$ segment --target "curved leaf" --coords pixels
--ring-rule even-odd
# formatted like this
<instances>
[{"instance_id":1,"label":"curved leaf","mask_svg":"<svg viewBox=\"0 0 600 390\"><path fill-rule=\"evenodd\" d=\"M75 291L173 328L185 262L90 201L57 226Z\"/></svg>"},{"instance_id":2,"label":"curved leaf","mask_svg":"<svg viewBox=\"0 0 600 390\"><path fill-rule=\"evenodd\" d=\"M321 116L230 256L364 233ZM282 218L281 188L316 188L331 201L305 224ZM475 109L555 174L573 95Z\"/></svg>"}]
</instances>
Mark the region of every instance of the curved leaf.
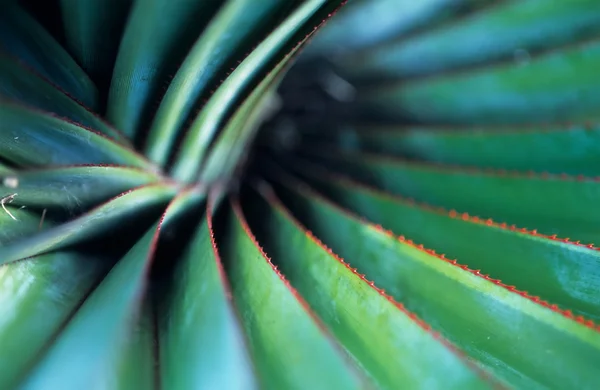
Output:
<instances>
[{"instance_id":1,"label":"curved leaf","mask_svg":"<svg viewBox=\"0 0 600 390\"><path fill-rule=\"evenodd\" d=\"M287 388L357 389L362 387L359 378L345 361L344 356L328 336L306 303L260 249L246 222L237 199L233 201L228 226L220 247L224 255L226 270L231 281L234 300L249 339L249 345L258 374L261 378L264 388L280 389Z\"/></svg>"},{"instance_id":2,"label":"curved leaf","mask_svg":"<svg viewBox=\"0 0 600 390\"><path fill-rule=\"evenodd\" d=\"M444 167L417 163L373 155L350 153L339 154L329 149L325 151L311 152L312 156L337 171L345 171L367 183L395 194L409 197L428 204L469 213L485 219L489 218L530 229L536 229L543 234L550 235L554 234L590 243L596 242L600 237L596 222L600 219L599 210L596 203L600 189L600 181L592 178L528 174L509 174L499 171L487 171L456 167Z\"/></svg>"},{"instance_id":3,"label":"curved leaf","mask_svg":"<svg viewBox=\"0 0 600 390\"><path fill-rule=\"evenodd\" d=\"M128 388L114 384L123 381L131 384L130 374L134 375L134 386L129 388L153 388L156 384L148 383L153 379L146 376L122 371L114 361L128 358L128 353L119 354L129 347L136 348L136 342L126 343L127 335L131 333L132 327L140 313L147 283L146 279L152 262L161 228L173 218L185 211L186 207L198 200L198 194L194 192L187 192L173 200L163 215L114 267L77 312L30 375L26 379L23 385L23 389L45 389L49 388L74 389L86 388L99 381L109 384L114 380L112 388ZM153 361L144 356L148 363L142 365L142 369L147 372L151 369ZM133 364L131 368L139 368L140 364ZM80 347L85 341L85 348Z\"/></svg>"},{"instance_id":4,"label":"curved leaf","mask_svg":"<svg viewBox=\"0 0 600 390\"><path fill-rule=\"evenodd\" d=\"M120 45L112 77L108 102L107 119L131 138L134 138L141 127L149 124L148 118L153 110L152 104L160 97L165 81L174 74L186 53L205 27L206 22L221 5L222 1L172 0L153 0L147 1L136 0L133 5Z\"/></svg>"},{"instance_id":5,"label":"curved leaf","mask_svg":"<svg viewBox=\"0 0 600 390\"><path fill-rule=\"evenodd\" d=\"M320 168L303 164L295 165L293 169L307 179L318 189L342 205L395 232L411 239L451 258L456 258L473 269L479 269L482 273L556 304L565 310L572 310L575 315L581 315L600 320L600 293L596 287L600 279L600 249L542 235L538 233L470 216L466 213L450 212L415 203L406 199L389 195L345 178L333 175Z\"/></svg>"},{"instance_id":6,"label":"curved leaf","mask_svg":"<svg viewBox=\"0 0 600 390\"><path fill-rule=\"evenodd\" d=\"M10 190L19 193L13 200L13 204L47 208L58 207L73 211L84 210L128 190L141 186L155 183L160 180L156 175L139 169L119 166L99 166L78 166L54 168L45 168L37 170L21 171L13 176L18 182L18 187ZM4 189L0 185L0 194Z\"/></svg>"},{"instance_id":7,"label":"curved leaf","mask_svg":"<svg viewBox=\"0 0 600 390\"><path fill-rule=\"evenodd\" d=\"M278 54L284 56L281 51L301 28L305 26L326 2L322 0L310 0L304 3L272 32L232 73L221 85L208 101L201 112L194 120L183 141L182 145L171 172L173 177L183 181L191 181L197 176L200 164L204 159L211 141L228 112L232 109L232 105L250 84ZM340 3L336 0L333 4Z\"/></svg>"},{"instance_id":8,"label":"curved leaf","mask_svg":"<svg viewBox=\"0 0 600 390\"><path fill-rule=\"evenodd\" d=\"M6 192L2 191L0 194L0 199L4 201L4 208L0 208L0 249L15 241L29 237L40 231L42 227L47 228L55 224L51 221L47 220L38 213L22 207L13 206L14 200L18 198L18 193L12 192Z\"/></svg>"},{"instance_id":9,"label":"curved leaf","mask_svg":"<svg viewBox=\"0 0 600 390\"><path fill-rule=\"evenodd\" d=\"M543 123L562 121L584 120L596 118L600 100L600 83L596 73L600 57L600 41L596 40L556 50L533 58L522 66L512 63L506 63L487 68L481 68L469 72L448 74L409 82L390 83L372 88L359 95L361 103L383 116L407 118L420 123L469 124L484 123L488 124ZM468 91L468 93L456 93L456 91Z\"/></svg>"},{"instance_id":10,"label":"curved leaf","mask_svg":"<svg viewBox=\"0 0 600 390\"><path fill-rule=\"evenodd\" d=\"M414 312L490 372L514 388L594 388L600 385L596 363L600 357L600 329L592 323L581 324L572 315L501 282L469 268L414 243L403 236L397 237L326 202L303 186L290 186L286 183L285 199L306 221L311 229L338 253L347 258L350 263ZM452 387L446 381L444 387Z\"/></svg>"},{"instance_id":11,"label":"curved leaf","mask_svg":"<svg viewBox=\"0 0 600 390\"><path fill-rule=\"evenodd\" d=\"M3 101L7 98L21 103L71 120L93 129L123 144L129 144L121 133L104 122L85 107L58 89L53 85L12 58L0 53L0 97Z\"/></svg>"},{"instance_id":12,"label":"curved leaf","mask_svg":"<svg viewBox=\"0 0 600 390\"><path fill-rule=\"evenodd\" d=\"M157 184L132 190L123 194L69 222L54 227L27 238L17 241L6 246L0 247L0 265L39 254L65 247L92 237L97 237L117 227L124 222L131 216L136 215L140 218L140 213L144 211L154 211L169 201L176 192L176 188L167 184Z\"/></svg>"},{"instance_id":13,"label":"curved leaf","mask_svg":"<svg viewBox=\"0 0 600 390\"><path fill-rule=\"evenodd\" d=\"M600 4L594 0L559 0L550 2L546 0L502 1L465 18L459 19L437 29L432 29L401 41L381 45L365 52L351 53L335 63L343 69L345 75L354 79L404 78L427 75L459 68L463 68L506 59L525 61L535 53L596 36L600 31Z\"/></svg>"},{"instance_id":14,"label":"curved leaf","mask_svg":"<svg viewBox=\"0 0 600 390\"><path fill-rule=\"evenodd\" d=\"M327 25L319 35L315 38L315 42L307 48L307 55L337 52L344 53L374 45L394 39L402 39L404 36L428 25L434 25L468 11L485 5L491 2L490 0L431 0L409 1L388 0L368 1L349 0L349 2L336 18L334 23Z\"/></svg>"},{"instance_id":15,"label":"curved leaf","mask_svg":"<svg viewBox=\"0 0 600 390\"><path fill-rule=\"evenodd\" d=\"M242 48L256 44L265 32L262 26L266 26L284 9L290 7L289 1L277 0L243 0L226 2L194 45L173 79L160 105L149 133L146 145L146 153L151 160L163 167L166 163L177 135L190 115L200 96L206 95L207 89L219 74L223 78L224 68L240 52L247 51Z\"/></svg>"},{"instance_id":16,"label":"curved leaf","mask_svg":"<svg viewBox=\"0 0 600 390\"><path fill-rule=\"evenodd\" d=\"M419 387L425 376L430 387L485 388L490 386L468 362L455 353L454 349L430 331L428 326L381 290L377 289L360 274L355 272L351 266L335 256L310 233L300 226L271 193L264 189L263 193L270 203L268 208L261 208L260 219L262 234L259 239L293 287L299 292L339 341L366 371L379 387L393 389L400 383L408 387Z\"/></svg>"},{"instance_id":17,"label":"curved leaf","mask_svg":"<svg viewBox=\"0 0 600 390\"><path fill-rule=\"evenodd\" d=\"M242 167L243 163L248 157L250 147L260 127L277 106L277 98L276 90L289 65L290 60L297 52L301 46L311 36L309 35L282 60L275 67L259 84L237 109L233 114L216 139L199 176L201 182L212 183L219 181L226 181L238 170Z\"/></svg>"},{"instance_id":18,"label":"curved leaf","mask_svg":"<svg viewBox=\"0 0 600 390\"><path fill-rule=\"evenodd\" d=\"M79 164L110 164L131 166L156 171L150 162L130 148L117 143L103 135L55 116L30 109L17 104L0 101L0 156L18 165L33 166L49 166Z\"/></svg>"},{"instance_id":19,"label":"curved leaf","mask_svg":"<svg viewBox=\"0 0 600 390\"><path fill-rule=\"evenodd\" d=\"M2 6L2 12L0 16L0 48L26 63L47 79L87 106L93 109L97 108L97 91L95 86L88 76L52 36L32 17L15 2L10 1Z\"/></svg>"},{"instance_id":20,"label":"curved leaf","mask_svg":"<svg viewBox=\"0 0 600 390\"><path fill-rule=\"evenodd\" d=\"M540 126L486 127L445 128L441 127L422 127L404 126L400 127L352 126L328 132L308 133L304 135L308 148L316 140L324 139L328 142L334 142L345 150L359 150L401 156L407 158L446 164L451 164L487 168L542 172L561 174L596 176L600 174L600 156L597 152L600 148L600 125L594 124L571 124Z\"/></svg>"},{"instance_id":21,"label":"curved leaf","mask_svg":"<svg viewBox=\"0 0 600 390\"><path fill-rule=\"evenodd\" d=\"M101 85L109 83L121 38L130 8L133 0L88 0L84 1L74 0L60 0L60 6L66 38L66 45L86 71Z\"/></svg>"},{"instance_id":22,"label":"curved leaf","mask_svg":"<svg viewBox=\"0 0 600 390\"><path fill-rule=\"evenodd\" d=\"M0 266L0 345L0 388L12 388L34 362L41 351L50 344L62 326L108 270L112 263L107 259L76 252L56 252L5 265Z\"/></svg>"},{"instance_id":23,"label":"curved leaf","mask_svg":"<svg viewBox=\"0 0 600 390\"><path fill-rule=\"evenodd\" d=\"M241 331L229 299L231 292L215 244L209 205L206 217L199 225L180 263L174 271L168 296L163 305L159 306L160 369L163 388L178 390L207 388L256 389L257 385Z\"/></svg>"}]
</instances>

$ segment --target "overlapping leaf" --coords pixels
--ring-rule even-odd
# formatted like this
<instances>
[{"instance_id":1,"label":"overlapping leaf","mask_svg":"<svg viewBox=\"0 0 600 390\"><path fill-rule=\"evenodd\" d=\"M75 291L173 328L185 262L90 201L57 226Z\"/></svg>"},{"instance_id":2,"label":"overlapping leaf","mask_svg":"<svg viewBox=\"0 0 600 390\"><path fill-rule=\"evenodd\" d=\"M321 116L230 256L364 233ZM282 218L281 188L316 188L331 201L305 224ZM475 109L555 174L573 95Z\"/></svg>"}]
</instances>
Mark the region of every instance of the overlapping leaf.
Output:
<instances>
[{"instance_id":1,"label":"overlapping leaf","mask_svg":"<svg viewBox=\"0 0 600 390\"><path fill-rule=\"evenodd\" d=\"M353 0L314 43L297 72L304 92L280 95L300 97L300 102L279 101L277 87L298 53L344 1L221 0L57 1L42 6L36 2L4 2L0 15L0 301L0 388L42 389L278 388L598 388L600 253L592 243L598 240L597 121L600 97L596 72L599 55L598 5L591 0L551 1L426 0L422 1ZM254 138L265 121L279 143L253 149ZM353 93L335 93L337 83ZM318 106L319 117L311 117L311 106Z\"/></svg>"}]
</instances>

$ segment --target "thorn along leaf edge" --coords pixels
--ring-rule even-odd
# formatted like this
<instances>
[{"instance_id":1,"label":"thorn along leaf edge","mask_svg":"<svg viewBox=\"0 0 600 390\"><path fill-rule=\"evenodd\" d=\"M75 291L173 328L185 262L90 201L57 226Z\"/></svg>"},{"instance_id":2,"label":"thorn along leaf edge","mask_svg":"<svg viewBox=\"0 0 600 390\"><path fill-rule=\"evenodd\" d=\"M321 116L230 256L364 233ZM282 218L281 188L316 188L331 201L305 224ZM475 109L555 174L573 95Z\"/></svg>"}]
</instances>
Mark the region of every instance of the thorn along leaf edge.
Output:
<instances>
[{"instance_id":1,"label":"thorn along leaf edge","mask_svg":"<svg viewBox=\"0 0 600 390\"><path fill-rule=\"evenodd\" d=\"M376 275L387 265L379 259L363 274L348 252L326 240L287 197L279 197L279 184L307 194L392 242L397 242L457 268L453 275L474 275L512 294L519 312L535 302L548 325L566 333L561 343L580 331L583 343L562 350L600 360L600 324L574 313L580 308L554 304L524 290L534 290L490 277L486 268L476 269L427 247L376 222L312 189L312 181L297 183L265 173L264 155L272 156L287 175L290 160L307 171L318 171L323 177L418 209L469 223L559 243L580 251L600 251L586 231L568 230L569 239L537 232L548 228L493 214L494 219L478 217L503 202L493 199L483 208L451 204L440 207L425 194L406 194L380 190L343 164L330 175L325 162L381 164L436 172L438 178L463 174L463 185L482 177L555 182L552 188L568 187L567 182L587 183L573 189L573 198L600 180L592 171L576 172L588 155L569 166L578 153L572 149L565 159L541 147L556 131L591 130L568 141L580 140L582 149L593 147L597 116L591 115L600 88L587 73L600 58L594 49L600 30L585 28L596 8L591 0L578 0L577 5L559 5L570 12L547 13L548 7L531 0L503 5L490 1L457 0L454 6L435 0L397 12L395 0L293 0L221 0L213 4L159 0L146 10L137 0L117 5L95 0L73 9L72 0L60 0L46 7L36 2L10 3L8 27L0 27L0 73L0 109L0 133L8 131L0 158L0 297L17 296L25 304L1 308L0 340L22 340L22 351L5 366L0 388L42 388L43 376L50 375L55 386L92 383L99 374L108 388L170 387L161 361L166 342L203 326L203 317L158 318L155 305L172 305L179 295L171 294L166 280L195 241L185 230L200 223L215 260L219 287L241 337L240 347L250 357L252 348L277 340L275 323L263 342L242 325L246 319L240 310L242 277L230 272L232 240L224 216L230 213L239 224L239 233L265 263L301 308L299 318L308 318L348 363L348 371L367 389L393 385L361 358L380 355L381 340L372 339L365 357L350 356L351 342L336 332L294 274L285 275L286 251L269 254L269 238L261 235L267 221L253 210L256 192L306 239L307 251L322 252L348 273L339 288L364 288L387 303L435 340L432 359L456 355L485 388L525 388L559 383L584 388L600 387L575 358L570 368L531 371L524 360L504 361L502 351L490 351L491 357L507 368L497 371L462 347L472 341L467 334L458 345L418 307L377 286L392 287ZM451 154L442 163L429 160L426 144L420 145L418 158L404 151L376 150L346 150L340 131L359 137L378 137L374 145L415 133L459 136L490 144L503 135L535 133L535 139L518 138L553 162L548 171L522 160L517 170L486 167L483 163L464 164ZM490 45L513 45L506 52L535 53L529 64L502 57L481 58L465 50L464 67L455 67L443 50L431 57L433 72L409 76L380 71L380 54L402 69L402 43L428 37L442 41L444 31L471 26L474 19ZM178 94L175 81L187 74L181 66L201 39L209 39L219 57L209 81L184 78L191 100L184 118L172 130L164 156L153 156L155 138L149 137L157 112L170 108L166 93ZM104 318L115 327L105 341L114 347L109 354L104 346L77 342L68 331L91 316L85 305L99 304L94 295L117 301L119 292L103 289L128 264L144 264L127 309L116 318ZM43 285L45 257L61 259L66 250L77 254L78 261L91 254L106 257L113 270L87 287L59 278ZM63 292L90 291L62 322L45 323L36 305L52 307L52 282ZM231 20L221 9L253 12L257 24L237 40L221 40L224 34L242 34L226 27ZM269 142L269 135L283 123L293 123L299 147L283 151ZM250 389L285 379L263 372L265 365L249 358ZM563 26L539 49L527 35L546 23ZM322 80L324 74L337 75L353 93L338 101ZM581 286L567 289L594 297L588 282L600 279L600 264L589 262ZM534 81L544 77L558 93L543 106L545 89L517 78L539 69ZM80 345L78 362L61 360L62 339ZM283 102L266 117L257 102L275 92ZM185 28L179 6L194 12L202 9L201 25ZM203 358L200 368L223 378L229 368ZM207 385L192 374L174 379L180 389ZM554 222L559 233L562 224L595 224L580 213ZM206 117L215 123L200 126L206 139L190 145L197 119ZM283 347L272 355L283 370L291 364ZM539 65L538 54L564 59L563 64ZM460 106L464 94L481 97L482 104ZM14 292L13 284L25 277L34 285ZM152 313L147 338L139 336L148 312ZM427 185L424 174L411 176L411 186ZM132 103L132 114L122 114L118 101ZM259 58L255 55L267 39L274 45ZM295 94L286 94L294 78L302 82ZM526 28L509 29L508 14ZM230 82L240 67L244 68L244 81ZM329 299L342 310L348 303L333 295ZM98 42L106 38L106 47L80 46L86 42ZM481 115L486 110L503 113L507 119ZM441 382L446 378L422 378L422 385ZM135 359L147 350L155 351L153 359ZM163 39L155 45L142 45L150 36ZM358 320L372 327L377 319L366 316ZM165 40L174 30L182 33L175 42ZM124 35L133 50L119 50ZM447 90L463 82L473 90ZM165 23L158 33L149 20ZM550 110L546 122L535 110ZM535 355L545 350L545 345L532 345ZM72 368L81 374L71 378L63 374ZM209 35L208 23L223 27ZM457 196L476 197L457 187ZM160 337L168 320L169 338ZM251 121L261 118L257 135ZM40 341L35 334L49 334L53 337ZM291 388L303 388L303 383L285 383ZM510 195L518 205L519 190ZM256 18L266 9L270 18ZM505 248L504 257L518 248ZM24 30L16 18L32 28ZM185 285L203 285L203 279ZM497 28L492 36L485 26ZM266 316L278 321L276 312ZM516 185L507 179L501 185Z\"/></svg>"}]
</instances>

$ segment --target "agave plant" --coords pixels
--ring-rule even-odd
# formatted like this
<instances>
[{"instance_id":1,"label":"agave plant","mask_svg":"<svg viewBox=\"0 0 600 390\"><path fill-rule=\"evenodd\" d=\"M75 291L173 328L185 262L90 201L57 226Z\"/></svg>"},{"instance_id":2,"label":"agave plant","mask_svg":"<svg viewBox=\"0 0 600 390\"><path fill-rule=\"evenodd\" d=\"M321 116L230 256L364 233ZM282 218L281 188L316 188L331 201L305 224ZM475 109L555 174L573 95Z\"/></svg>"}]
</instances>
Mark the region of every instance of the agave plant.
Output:
<instances>
[{"instance_id":1,"label":"agave plant","mask_svg":"<svg viewBox=\"0 0 600 390\"><path fill-rule=\"evenodd\" d=\"M356 389L514 388L600 389L600 251L592 244L600 237L600 124L600 2L593 0L351 0L346 6L342 0L86 0L28 1L4 0L0 8L0 389Z\"/></svg>"}]
</instances>

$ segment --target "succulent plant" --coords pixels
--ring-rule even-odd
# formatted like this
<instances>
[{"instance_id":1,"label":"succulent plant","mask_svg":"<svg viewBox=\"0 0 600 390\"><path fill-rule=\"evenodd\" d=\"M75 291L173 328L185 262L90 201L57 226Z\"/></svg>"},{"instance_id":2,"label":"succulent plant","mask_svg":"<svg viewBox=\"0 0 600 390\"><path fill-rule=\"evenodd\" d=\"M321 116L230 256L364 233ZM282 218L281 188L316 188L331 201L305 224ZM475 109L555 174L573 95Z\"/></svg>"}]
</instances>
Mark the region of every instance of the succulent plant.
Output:
<instances>
[{"instance_id":1,"label":"succulent plant","mask_svg":"<svg viewBox=\"0 0 600 390\"><path fill-rule=\"evenodd\" d=\"M600 251L594 244L600 235L600 75L600 2L593 0L350 0L345 6L341 0L4 0L0 10L0 389L41 389L429 389L514 388L600 389Z\"/></svg>"}]
</instances>

